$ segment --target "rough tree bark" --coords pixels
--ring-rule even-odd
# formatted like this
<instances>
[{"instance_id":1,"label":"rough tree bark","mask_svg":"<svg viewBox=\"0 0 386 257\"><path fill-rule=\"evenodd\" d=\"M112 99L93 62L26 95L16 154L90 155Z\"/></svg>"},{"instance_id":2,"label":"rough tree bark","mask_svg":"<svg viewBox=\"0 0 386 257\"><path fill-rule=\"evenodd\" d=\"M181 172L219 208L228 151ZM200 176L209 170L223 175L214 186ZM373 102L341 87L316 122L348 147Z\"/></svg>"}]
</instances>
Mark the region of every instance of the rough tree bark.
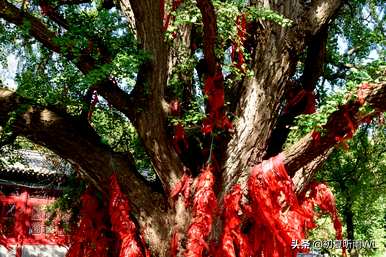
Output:
<instances>
[{"instance_id":1,"label":"rough tree bark","mask_svg":"<svg viewBox=\"0 0 386 257\"><path fill-rule=\"evenodd\" d=\"M141 65L134 90L129 95L108 78L93 86L109 103L128 117L136 129L150 158L163 187L160 194L138 174L130 153L116 153L101 143L99 137L83 117L75 118L52 107L43 107L8 90L0 89L0 121L3 125L21 105L29 107L17 112L16 120L12 125L15 134L25 137L52 150L78 167L81 173L108 197L107 181L111 174L116 173L121 186L133 205L135 216L154 256L170 256L169 242L175 229L182 233L186 231L191 212L183 203L182 196L173 205L169 195L184 173L183 162L174 149L166 131L167 105L165 93L168 77L175 60L171 56L165 40L159 0L120 0L119 5L133 26L140 46L152 57ZM288 28L282 27L271 21L256 20L251 32L252 56L249 64L254 75L243 79L239 85L234 85L238 92L236 116L234 131L227 145L222 162L217 194L221 210L222 198L234 184L239 183L244 187L252 166L262 161L266 153L271 135L276 123L287 85L294 74L298 57L308 46L312 46L322 33L326 32L329 24L344 1L326 0L315 0L308 4L300 0L285 1L251 1L252 5L269 8L292 20L294 24ZM344 135L350 128L342 109L331 115L322 137L316 142L311 133L284 151L284 160L288 173L293 177L298 192L302 191L337 143L335 139L337 131ZM55 44L54 38L61 37L50 30L43 21L23 11L5 0L0 2L0 18L20 27L26 20L31 23L30 35L43 44L47 49L61 54L59 46ZM216 36L216 13L210 0L198 0L197 5L201 12L204 35L203 49L209 75L214 75L219 64L215 54ZM385 111L386 83L370 85L363 98L373 107ZM73 62L85 75L95 67L95 60L85 52L76 61L70 51L65 57ZM320 65L314 69L307 65L304 76L304 87L313 87L320 72ZM349 102L346 107L355 123L361 122L358 103ZM190 27L183 30L185 40L180 46L190 47ZM79 4L89 1L77 0L60 0L57 4ZM188 50L183 54L188 56L192 52ZM314 57L319 53L309 51ZM104 60L109 61L109 56L105 56Z\"/></svg>"}]
</instances>

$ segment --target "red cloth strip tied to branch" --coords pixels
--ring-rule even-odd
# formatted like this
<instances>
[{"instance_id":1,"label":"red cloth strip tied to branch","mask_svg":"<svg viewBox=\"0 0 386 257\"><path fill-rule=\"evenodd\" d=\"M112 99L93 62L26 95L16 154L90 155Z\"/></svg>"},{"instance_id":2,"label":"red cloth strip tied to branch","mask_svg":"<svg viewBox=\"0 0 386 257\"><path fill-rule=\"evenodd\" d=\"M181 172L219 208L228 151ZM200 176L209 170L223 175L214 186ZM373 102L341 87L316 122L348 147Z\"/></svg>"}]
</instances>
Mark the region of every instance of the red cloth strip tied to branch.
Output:
<instances>
[{"instance_id":1,"label":"red cloth strip tied to branch","mask_svg":"<svg viewBox=\"0 0 386 257\"><path fill-rule=\"evenodd\" d=\"M176 257L178 252L179 244L179 233L176 231L174 231L172 235L170 250L170 253L171 257Z\"/></svg>"},{"instance_id":2,"label":"red cloth strip tied to branch","mask_svg":"<svg viewBox=\"0 0 386 257\"><path fill-rule=\"evenodd\" d=\"M371 88L368 83L362 83L359 87L357 93L357 100L360 105L363 105L365 102L365 96L366 96L365 92Z\"/></svg>"},{"instance_id":3,"label":"red cloth strip tied to branch","mask_svg":"<svg viewBox=\"0 0 386 257\"><path fill-rule=\"evenodd\" d=\"M0 223L0 246L4 246L5 247L9 250L7 243L6 237L5 236L3 232L3 229Z\"/></svg>"},{"instance_id":4,"label":"red cloth strip tied to branch","mask_svg":"<svg viewBox=\"0 0 386 257\"><path fill-rule=\"evenodd\" d=\"M202 130L203 134L207 134L211 133L214 128L225 129L229 130L233 128L232 122L228 118L225 114L224 109L224 93L223 74L219 70L214 76L210 76L205 79L204 92L208 98L208 105L209 117L203 122L202 126Z\"/></svg>"},{"instance_id":5,"label":"red cloth strip tied to branch","mask_svg":"<svg viewBox=\"0 0 386 257\"><path fill-rule=\"evenodd\" d=\"M170 21L172 18L172 14L170 13L166 13L165 10L165 0L160 0L160 10L161 16L163 19L163 29L165 32L168 28ZM179 6L181 5L182 1L183 0L172 0L171 12L172 12L176 11Z\"/></svg>"},{"instance_id":6,"label":"red cloth strip tied to branch","mask_svg":"<svg viewBox=\"0 0 386 257\"><path fill-rule=\"evenodd\" d=\"M291 247L292 240L296 240L300 241L306 237L309 230L315 227L314 219L316 216L313 206L318 205L325 212L329 213L332 218L338 239L341 238L341 225L337 213L334 199L332 194L327 194L327 187L323 186L313 187L314 190L319 189L319 194L312 191L306 199L302 198L298 199L294 191L294 187L291 179L286 172L283 162L283 155L280 154L254 167L251 175L248 181L248 187L251 204L245 208L247 215L251 218L253 223L251 229L248 233L249 237L252 256L277 257L275 256L288 257L296 256L296 252L303 250Z\"/></svg>"},{"instance_id":7,"label":"red cloth strip tied to branch","mask_svg":"<svg viewBox=\"0 0 386 257\"><path fill-rule=\"evenodd\" d=\"M210 250L208 244L206 243L211 230L213 221L217 206L216 198L213 187L214 187L215 179L212 166L208 165L201 170L201 174L199 175L193 200L193 206L192 210L193 218L187 233L187 245L184 254L185 257L199 257L206 256L205 251L209 254Z\"/></svg>"},{"instance_id":8,"label":"red cloth strip tied to branch","mask_svg":"<svg viewBox=\"0 0 386 257\"><path fill-rule=\"evenodd\" d=\"M231 53L231 58L232 62L236 62L236 66L239 70L244 71L243 65L245 61L244 54L243 45L246 38L246 18L245 14L244 14L237 16L236 22L237 30L238 40L232 44Z\"/></svg>"},{"instance_id":9,"label":"red cloth strip tied to branch","mask_svg":"<svg viewBox=\"0 0 386 257\"><path fill-rule=\"evenodd\" d=\"M112 231L118 234L121 241L121 247L119 257L146 257L150 256L150 252L141 245L143 243L140 236L137 231L137 228L130 216L130 209L129 202L123 193L122 193L116 177L115 175L112 175L110 179L110 197L109 212L111 220L112 227Z\"/></svg>"},{"instance_id":10,"label":"red cloth strip tied to branch","mask_svg":"<svg viewBox=\"0 0 386 257\"><path fill-rule=\"evenodd\" d=\"M248 238L246 234L242 233L241 226L242 224L240 216L241 208L241 202L242 193L240 185L236 184L232 189L231 192L224 197L224 201L223 222L224 225L223 230L223 234L221 235L219 247L216 252L216 257L247 257L251 256Z\"/></svg>"},{"instance_id":11,"label":"red cloth strip tied to branch","mask_svg":"<svg viewBox=\"0 0 386 257\"><path fill-rule=\"evenodd\" d=\"M97 198L88 190L82 195L81 199L82 207L80 211L80 219L78 228L75 232L71 237L71 245L65 257L77 257L81 256L88 257L92 257L96 256L107 257L108 255L107 251L108 251L109 240L103 233L106 229L103 220L103 212L99 211L99 206Z\"/></svg>"},{"instance_id":12,"label":"red cloth strip tied to branch","mask_svg":"<svg viewBox=\"0 0 386 257\"><path fill-rule=\"evenodd\" d=\"M356 129L357 129L358 125L353 116L353 115L350 110L349 105L346 104L341 107L342 109L345 122L347 122L347 128L344 135L337 134L335 137L335 141L341 143L341 144L345 150L348 150L349 149L349 145L347 144L347 140L351 139L355 133Z\"/></svg>"},{"instance_id":13,"label":"red cloth strip tied to branch","mask_svg":"<svg viewBox=\"0 0 386 257\"><path fill-rule=\"evenodd\" d=\"M336 238L341 241L342 237L342 225L338 216L337 210L336 208L335 199L333 194L326 184L314 182L309 185L309 189L302 193L299 197L299 202L304 210L310 213L314 213L314 212L315 206L319 206L320 210L324 213L328 213L330 216L333 223L334 228L336 232ZM305 196L308 192L308 197ZM313 214L314 217L317 214Z\"/></svg>"},{"instance_id":14,"label":"red cloth strip tied to branch","mask_svg":"<svg viewBox=\"0 0 386 257\"><path fill-rule=\"evenodd\" d=\"M175 132L173 138L173 145L175 149L178 154L179 154L183 153L181 152L180 143L183 143L184 150L187 150L189 146L189 145L185 132L184 128L182 124L179 124L174 127Z\"/></svg>"},{"instance_id":15,"label":"red cloth strip tied to branch","mask_svg":"<svg viewBox=\"0 0 386 257\"><path fill-rule=\"evenodd\" d=\"M173 200L176 200L179 194L181 194L184 198L185 207L189 205L190 195L190 187L193 181L193 179L190 175L184 174L182 178L180 180L175 186L170 195Z\"/></svg>"},{"instance_id":16,"label":"red cloth strip tied to branch","mask_svg":"<svg viewBox=\"0 0 386 257\"><path fill-rule=\"evenodd\" d=\"M297 106L300 102L305 101L305 107L302 113L305 114L312 114L316 112L316 102L315 95L313 91L309 91L302 89L292 98L287 103L284 109L284 113L288 113L293 107Z\"/></svg>"}]
</instances>

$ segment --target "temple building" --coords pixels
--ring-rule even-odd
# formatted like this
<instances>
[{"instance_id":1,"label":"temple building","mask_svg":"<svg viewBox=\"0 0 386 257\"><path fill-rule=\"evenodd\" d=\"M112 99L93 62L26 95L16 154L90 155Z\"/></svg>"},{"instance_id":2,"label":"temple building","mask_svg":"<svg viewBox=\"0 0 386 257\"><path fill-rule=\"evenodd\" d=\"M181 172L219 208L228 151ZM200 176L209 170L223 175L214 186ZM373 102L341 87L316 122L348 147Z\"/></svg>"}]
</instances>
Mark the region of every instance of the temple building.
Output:
<instances>
[{"instance_id":1,"label":"temple building","mask_svg":"<svg viewBox=\"0 0 386 257\"><path fill-rule=\"evenodd\" d=\"M3 164L0 168L0 257L64 257L67 250L65 246L67 239L64 229L60 226L60 222L48 222L49 214L47 207L60 195L69 172L62 164L49 158L48 156L35 151L28 151L24 150L19 152L21 160L11 164L8 160L1 159Z\"/></svg>"}]
</instances>

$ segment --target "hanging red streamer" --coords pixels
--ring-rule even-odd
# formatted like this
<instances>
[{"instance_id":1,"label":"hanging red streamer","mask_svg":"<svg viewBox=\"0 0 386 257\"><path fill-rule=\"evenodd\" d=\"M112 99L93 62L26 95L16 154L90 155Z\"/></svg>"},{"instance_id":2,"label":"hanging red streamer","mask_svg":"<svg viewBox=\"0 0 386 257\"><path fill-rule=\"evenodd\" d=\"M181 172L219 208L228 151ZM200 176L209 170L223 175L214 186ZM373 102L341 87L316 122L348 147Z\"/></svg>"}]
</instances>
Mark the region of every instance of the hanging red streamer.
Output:
<instances>
[{"instance_id":1,"label":"hanging red streamer","mask_svg":"<svg viewBox=\"0 0 386 257\"><path fill-rule=\"evenodd\" d=\"M254 167L248 182L249 195L251 199L251 203L246 209L253 222L251 230L248 234L249 236L251 251L253 256L257 256L272 257L270 256L290 257L295 256L300 249L292 249L291 244L294 240L302 240L307 236L307 232L316 226L314 220L317 215L314 210L314 206L318 205L322 211L329 213L332 218L338 239L341 239L341 225L337 213L333 196L325 185L315 186L307 199L302 197L298 199L294 191L294 187L291 179L286 172L283 162L283 156L280 154Z\"/></svg>"},{"instance_id":2,"label":"hanging red streamer","mask_svg":"<svg viewBox=\"0 0 386 257\"><path fill-rule=\"evenodd\" d=\"M284 113L288 113L291 109L292 108L299 104L301 101L305 101L305 107L303 113L304 114L311 114L316 112L316 102L315 95L313 91L309 91L302 89L290 100L287 103L284 110Z\"/></svg>"},{"instance_id":3,"label":"hanging red streamer","mask_svg":"<svg viewBox=\"0 0 386 257\"><path fill-rule=\"evenodd\" d=\"M165 0L160 0L160 15L163 20L165 16Z\"/></svg>"},{"instance_id":4,"label":"hanging red streamer","mask_svg":"<svg viewBox=\"0 0 386 257\"><path fill-rule=\"evenodd\" d=\"M336 207L335 198L333 194L326 184L314 182L309 185L309 189L304 191L299 197L299 201L302 206L307 212L313 214L311 215L315 216L319 215L315 213L315 206L319 206L322 213L329 214L331 218L334 228L336 232L336 240L343 240L342 229L342 224L339 218L337 209ZM344 246L342 247L343 256L346 256L346 250ZM306 198L306 193L308 195Z\"/></svg>"},{"instance_id":5,"label":"hanging red streamer","mask_svg":"<svg viewBox=\"0 0 386 257\"><path fill-rule=\"evenodd\" d=\"M313 140L314 143L318 143L320 142L321 134L319 131L313 130L311 136Z\"/></svg>"},{"instance_id":6,"label":"hanging red streamer","mask_svg":"<svg viewBox=\"0 0 386 257\"><path fill-rule=\"evenodd\" d=\"M215 177L213 173L214 169L211 164L202 169L197 181L195 193L193 197L192 221L187 232L187 241L184 257L200 257L204 256L227 257L246 257L253 256L276 257L295 257L298 252L308 251L308 249L294 248L292 242L304 240L310 230L316 227L315 220L322 214L329 214L332 220L338 241L342 239L342 225L338 216L333 194L324 183L311 183L309 189L303 192L300 196L296 195L292 181L288 175L283 163L283 155L281 154L265 161L254 167L248 180L248 196L250 200L249 204L243 204L241 201L243 193L240 186L236 184L224 198L224 205L222 215L222 221L223 227L219 242L216 246L208 242L216 212L217 205L214 190ZM186 194L185 198L188 198L190 191L186 193L185 189L190 187L191 181L190 176L184 176L172 192L172 198L181 193ZM178 252L179 240L178 234L174 233L172 238L171 247L172 256L176 256ZM249 223L247 230L244 226L247 219ZM315 206L319 206L320 211L315 210ZM345 248L342 252L345 256Z\"/></svg>"},{"instance_id":7,"label":"hanging red streamer","mask_svg":"<svg viewBox=\"0 0 386 257\"><path fill-rule=\"evenodd\" d=\"M210 248L206 242L211 231L212 225L216 211L217 205L216 197L214 191L215 178L213 172L213 166L209 165L202 169L197 181L196 190L194 195L192 212L193 218L187 233L187 241L186 250L184 254L185 257L200 257L205 256L205 252L210 252Z\"/></svg>"},{"instance_id":8,"label":"hanging red streamer","mask_svg":"<svg viewBox=\"0 0 386 257\"><path fill-rule=\"evenodd\" d=\"M309 212L314 212L315 206L319 206L322 212L330 214L336 233L336 238L340 240L342 239L342 225L339 219L337 212L334 195L333 194L326 184L314 182L310 184L308 192L309 196L305 198L305 193L300 196L299 200L303 207L305 209Z\"/></svg>"},{"instance_id":9,"label":"hanging red streamer","mask_svg":"<svg viewBox=\"0 0 386 257\"><path fill-rule=\"evenodd\" d=\"M112 227L112 231L116 233L119 237L121 241L121 245L120 250L119 257L145 257L150 256L150 252L144 247L139 234L138 234L136 225L133 221L130 216L130 209L129 202L125 196L121 191L116 176L112 175L110 179L110 197L109 212L111 220Z\"/></svg>"},{"instance_id":10,"label":"hanging red streamer","mask_svg":"<svg viewBox=\"0 0 386 257\"><path fill-rule=\"evenodd\" d=\"M190 195L190 187L193 181L192 177L186 174L184 174L182 178L180 180L175 186L170 195L173 200L176 200L179 194L181 194L184 198L185 206L187 206L189 205Z\"/></svg>"},{"instance_id":11,"label":"hanging red streamer","mask_svg":"<svg viewBox=\"0 0 386 257\"><path fill-rule=\"evenodd\" d=\"M225 114L224 109L224 95L223 74L219 70L214 76L210 76L205 79L204 89L204 93L208 96L208 108L209 114L208 118L203 121L202 128L202 134L208 134L212 132L214 128L230 130L233 128L232 122L228 118Z\"/></svg>"},{"instance_id":12,"label":"hanging red streamer","mask_svg":"<svg viewBox=\"0 0 386 257\"><path fill-rule=\"evenodd\" d=\"M189 145L185 132L184 128L182 124L179 124L175 126L175 133L173 137L173 145L175 149L178 154L181 154L180 143L182 142L184 147L184 151L188 149Z\"/></svg>"},{"instance_id":13,"label":"hanging red streamer","mask_svg":"<svg viewBox=\"0 0 386 257\"><path fill-rule=\"evenodd\" d=\"M165 0L160 0L160 10L161 16L163 19L163 30L166 31L170 23L171 19L173 19L173 17L171 13L166 13L165 10ZM172 0L171 12L172 12L176 11L179 6L181 5L182 1L183 0Z\"/></svg>"},{"instance_id":14,"label":"hanging red streamer","mask_svg":"<svg viewBox=\"0 0 386 257\"><path fill-rule=\"evenodd\" d=\"M9 251L5 235L4 234L4 228L2 223L0 223L0 246L2 246L6 247ZM0 196L4 195L1 192L0 191Z\"/></svg>"},{"instance_id":15,"label":"hanging red streamer","mask_svg":"<svg viewBox=\"0 0 386 257\"><path fill-rule=\"evenodd\" d=\"M316 100L315 95L313 91L306 91L306 107L303 113L304 114L312 114L316 112Z\"/></svg>"},{"instance_id":16,"label":"hanging red streamer","mask_svg":"<svg viewBox=\"0 0 386 257\"><path fill-rule=\"evenodd\" d=\"M238 40L235 41L237 42L233 42L231 49L231 57L232 63L235 63L235 65L239 70L244 71L243 65L245 61L244 56L244 54L243 45L246 38L246 18L245 14L242 14L237 17L236 21Z\"/></svg>"},{"instance_id":17,"label":"hanging red streamer","mask_svg":"<svg viewBox=\"0 0 386 257\"><path fill-rule=\"evenodd\" d=\"M223 232L221 236L219 246L216 252L216 257L247 257L251 256L248 238L246 234L243 233L241 228L242 224L240 216L242 210L241 205L241 201L242 193L240 185L236 185L232 188L231 192L224 197L224 202L223 221L224 223Z\"/></svg>"},{"instance_id":18,"label":"hanging red streamer","mask_svg":"<svg viewBox=\"0 0 386 257\"><path fill-rule=\"evenodd\" d=\"M347 104L341 107L343 114L344 119L347 123L347 128L344 133L346 133L344 135L338 134L335 137L335 141L340 143L341 146L347 151L349 148L347 141L348 140L352 138L358 126L357 122L353 118L349 108L350 106Z\"/></svg>"},{"instance_id":19,"label":"hanging red streamer","mask_svg":"<svg viewBox=\"0 0 386 257\"><path fill-rule=\"evenodd\" d=\"M181 112L181 103L177 100L172 100L169 105L171 115L174 116L180 116Z\"/></svg>"},{"instance_id":20,"label":"hanging red streamer","mask_svg":"<svg viewBox=\"0 0 386 257\"><path fill-rule=\"evenodd\" d=\"M6 237L5 236L3 232L3 229L0 223L0 246L4 246L5 247L9 250L7 243Z\"/></svg>"},{"instance_id":21,"label":"hanging red streamer","mask_svg":"<svg viewBox=\"0 0 386 257\"><path fill-rule=\"evenodd\" d=\"M358 102L361 106L362 105L365 103L366 90L370 89L370 87L368 83L364 83L360 85L357 93Z\"/></svg>"},{"instance_id":22,"label":"hanging red streamer","mask_svg":"<svg viewBox=\"0 0 386 257\"><path fill-rule=\"evenodd\" d=\"M80 211L80 219L79 224L76 231L71 235L71 244L69 249L65 257L77 257L81 256L90 257L95 256L108 257L108 249L109 241L107 237L105 237L104 232L106 229L103 220L104 213L99 209L98 199L93 195L89 189L83 194L81 198L82 208Z\"/></svg>"},{"instance_id":23,"label":"hanging red streamer","mask_svg":"<svg viewBox=\"0 0 386 257\"><path fill-rule=\"evenodd\" d=\"M350 105L346 104L341 107L341 108L343 112L344 119L347 123L347 129L344 136L340 135L335 136L336 141L341 143L346 150L349 148L349 147L346 141L352 138L358 126L358 123L353 116L353 115L350 110ZM370 89L370 88L369 84L365 83L364 83L359 86L359 88L357 92L357 103L361 106L365 103L366 91ZM358 121L363 122L370 123L373 117L373 114L370 114L363 117Z\"/></svg>"},{"instance_id":24,"label":"hanging red streamer","mask_svg":"<svg viewBox=\"0 0 386 257\"><path fill-rule=\"evenodd\" d=\"M178 252L179 240L179 235L177 231L174 231L172 235L171 245L170 250L171 248L170 253L171 251L171 257L176 257Z\"/></svg>"}]
</instances>

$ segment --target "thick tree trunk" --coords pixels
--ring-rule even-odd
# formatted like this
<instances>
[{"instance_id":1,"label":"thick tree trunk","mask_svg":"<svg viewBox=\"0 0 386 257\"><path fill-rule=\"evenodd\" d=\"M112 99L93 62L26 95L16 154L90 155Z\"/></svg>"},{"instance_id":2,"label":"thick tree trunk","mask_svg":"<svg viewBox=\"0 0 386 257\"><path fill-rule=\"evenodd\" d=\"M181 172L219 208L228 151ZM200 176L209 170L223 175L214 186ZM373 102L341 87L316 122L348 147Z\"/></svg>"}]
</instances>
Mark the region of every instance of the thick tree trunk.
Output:
<instances>
[{"instance_id":1,"label":"thick tree trunk","mask_svg":"<svg viewBox=\"0 0 386 257\"><path fill-rule=\"evenodd\" d=\"M345 221L346 225L347 239L349 240L353 240L355 239L354 234L354 214L352 208L352 204L351 200L347 199L347 201L344 207L343 212L343 217ZM357 257L358 255L358 253L356 249L350 249L348 250L349 252L351 257Z\"/></svg>"},{"instance_id":2,"label":"thick tree trunk","mask_svg":"<svg viewBox=\"0 0 386 257\"><path fill-rule=\"evenodd\" d=\"M352 240L354 240L354 224L353 220L354 216L352 209L352 204L350 203L346 203L346 204L344 207L343 213L347 228L347 239Z\"/></svg>"},{"instance_id":3,"label":"thick tree trunk","mask_svg":"<svg viewBox=\"0 0 386 257\"><path fill-rule=\"evenodd\" d=\"M307 7L298 1L287 1L281 4L274 1L257 1L256 5L274 10L293 20L293 26L288 28L282 27L271 22L257 21L256 31L249 32L256 37L253 47L253 55L252 70L255 75L251 78L245 78L240 89L242 98L238 99L237 113L238 119L235 125L235 133L228 145L226 158L223 170L223 186L227 190L239 180L240 176L245 177L249 172L250 166L261 161L266 152L271 134L279 116L279 110L288 82L294 74L296 68L298 57L307 45L311 42L314 37L318 37L321 30L325 31L328 22L340 7L342 1L313 1L311 5Z\"/></svg>"}]
</instances>

